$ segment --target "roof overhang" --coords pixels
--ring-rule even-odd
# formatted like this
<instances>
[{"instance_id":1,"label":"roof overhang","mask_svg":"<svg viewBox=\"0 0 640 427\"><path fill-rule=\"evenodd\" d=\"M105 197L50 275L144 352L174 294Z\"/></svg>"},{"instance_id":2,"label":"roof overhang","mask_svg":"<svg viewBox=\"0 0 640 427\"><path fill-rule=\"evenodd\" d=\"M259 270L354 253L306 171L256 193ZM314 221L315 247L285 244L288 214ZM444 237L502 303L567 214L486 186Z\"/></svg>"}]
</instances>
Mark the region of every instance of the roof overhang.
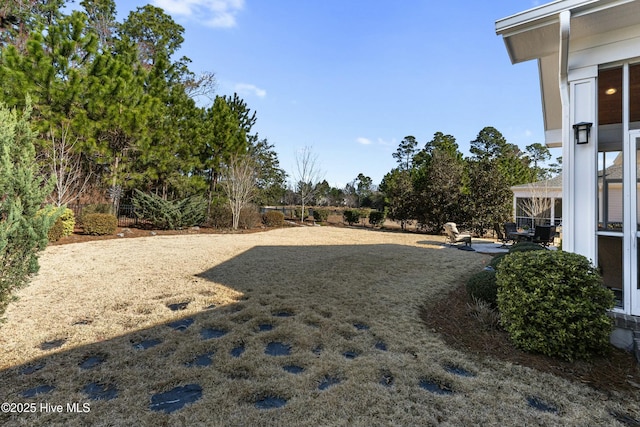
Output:
<instances>
[{"instance_id":1,"label":"roof overhang","mask_svg":"<svg viewBox=\"0 0 640 427\"><path fill-rule=\"evenodd\" d=\"M597 40L598 36L627 26L638 25L640 14L640 1L634 0L558 0L496 21L496 34L502 36L510 59L513 64L536 59L538 63L546 144L550 146L560 146L562 131L562 108L560 90L560 55L561 43L560 14L566 11L570 12L570 36L572 45L576 40L584 39Z\"/></svg>"}]
</instances>

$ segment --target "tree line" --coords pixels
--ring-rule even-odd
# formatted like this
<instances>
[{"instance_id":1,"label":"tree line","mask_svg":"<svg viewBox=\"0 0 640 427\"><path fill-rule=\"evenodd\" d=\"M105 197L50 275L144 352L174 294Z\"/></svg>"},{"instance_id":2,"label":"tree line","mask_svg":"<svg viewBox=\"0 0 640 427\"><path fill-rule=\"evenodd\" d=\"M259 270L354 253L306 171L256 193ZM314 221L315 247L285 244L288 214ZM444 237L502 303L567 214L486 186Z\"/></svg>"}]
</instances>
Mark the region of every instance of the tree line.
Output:
<instances>
[{"instance_id":1,"label":"tree line","mask_svg":"<svg viewBox=\"0 0 640 427\"><path fill-rule=\"evenodd\" d=\"M555 163L545 166L551 158L550 152L544 145L537 143L527 146L524 152L517 145L508 143L502 134L493 127L484 127L470 145L471 156L464 158L454 137L437 131L421 150L415 137L407 136L402 140L393 156L398 166L385 175L379 187L384 199L389 218L400 222L403 228L411 222L417 223L418 227L428 232L439 233L445 223L452 221L471 229L481 235L493 228L495 223L501 223L511 218L512 202L511 186L543 180L561 172L561 157Z\"/></svg>"},{"instance_id":2,"label":"tree line","mask_svg":"<svg viewBox=\"0 0 640 427\"><path fill-rule=\"evenodd\" d=\"M238 95L215 96L215 76L211 71L197 75L189 69L190 58L176 56L183 42L184 29L161 9L150 5L138 8L120 23L116 19L115 0L83 0L79 2L81 10L64 13L65 0L14 0L0 7L0 103L12 109L23 110L29 97L32 108L31 122L36 132L36 159L45 175L53 174L56 183L48 201L60 206L81 199L89 200L106 196L114 205L137 189L167 199L185 198L196 194L205 196L211 206L225 197L220 182L229 165L242 156L251 157L255 172L253 176L257 191L253 196L258 203L270 203L282 199L286 174L281 168L273 145L253 131L256 115Z\"/></svg>"}]
</instances>

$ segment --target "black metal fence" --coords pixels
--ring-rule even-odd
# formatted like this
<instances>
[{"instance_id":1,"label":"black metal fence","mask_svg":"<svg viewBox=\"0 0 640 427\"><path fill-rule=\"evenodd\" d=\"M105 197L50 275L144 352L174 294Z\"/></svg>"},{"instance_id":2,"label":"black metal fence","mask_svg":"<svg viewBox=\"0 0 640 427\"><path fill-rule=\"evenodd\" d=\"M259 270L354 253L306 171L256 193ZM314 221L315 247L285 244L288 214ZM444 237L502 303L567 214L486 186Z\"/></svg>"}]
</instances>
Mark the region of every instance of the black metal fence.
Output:
<instances>
[{"instance_id":1,"label":"black metal fence","mask_svg":"<svg viewBox=\"0 0 640 427\"><path fill-rule=\"evenodd\" d=\"M118 209L117 216L119 227L129 227L138 225L140 221L135 212L134 206L129 204L121 204ZM66 206L74 212L74 216L78 221L81 217L84 209L88 207L91 211L95 212L96 204L74 204ZM113 214L114 208L112 205L99 205L101 210L108 210Z\"/></svg>"}]
</instances>

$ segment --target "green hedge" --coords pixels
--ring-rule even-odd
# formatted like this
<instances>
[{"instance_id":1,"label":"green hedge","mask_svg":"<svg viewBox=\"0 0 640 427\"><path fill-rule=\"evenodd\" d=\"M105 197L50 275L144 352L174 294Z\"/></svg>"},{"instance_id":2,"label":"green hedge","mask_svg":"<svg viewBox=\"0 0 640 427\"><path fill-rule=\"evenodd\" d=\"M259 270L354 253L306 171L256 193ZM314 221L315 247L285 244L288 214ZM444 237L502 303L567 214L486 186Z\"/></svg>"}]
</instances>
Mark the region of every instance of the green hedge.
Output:
<instances>
[{"instance_id":1,"label":"green hedge","mask_svg":"<svg viewBox=\"0 0 640 427\"><path fill-rule=\"evenodd\" d=\"M90 204L83 207L80 213L79 217L79 221L82 225L85 215L93 214L94 213L113 214L113 206L109 204L100 203L102 204Z\"/></svg>"},{"instance_id":2,"label":"green hedge","mask_svg":"<svg viewBox=\"0 0 640 427\"><path fill-rule=\"evenodd\" d=\"M522 349L570 360L604 353L609 347L609 336L613 325L606 312L614 306L614 294L602 285L602 280L597 270L584 256L561 251L540 251L515 252L503 258L497 273L497 302L503 325L516 345Z\"/></svg>"},{"instance_id":3,"label":"green hedge","mask_svg":"<svg viewBox=\"0 0 640 427\"><path fill-rule=\"evenodd\" d=\"M62 212L51 227L48 232L48 239L50 242L54 242L73 233L75 226L75 218L74 213L71 209L67 208L61 208Z\"/></svg>"},{"instance_id":4,"label":"green hedge","mask_svg":"<svg viewBox=\"0 0 640 427\"><path fill-rule=\"evenodd\" d=\"M113 214L94 213L92 214L83 215L83 226L85 234L96 235L105 235L114 234L117 228L117 219Z\"/></svg>"},{"instance_id":5,"label":"green hedge","mask_svg":"<svg viewBox=\"0 0 640 427\"><path fill-rule=\"evenodd\" d=\"M497 284L495 271L480 271L469 278L466 283L466 289L469 297L481 300L488 303L493 307L497 307Z\"/></svg>"},{"instance_id":6,"label":"green hedge","mask_svg":"<svg viewBox=\"0 0 640 427\"><path fill-rule=\"evenodd\" d=\"M356 224L360 222L361 214L359 210L345 210L343 213L343 217L346 222L350 225Z\"/></svg>"},{"instance_id":7,"label":"green hedge","mask_svg":"<svg viewBox=\"0 0 640 427\"><path fill-rule=\"evenodd\" d=\"M314 209L313 212L313 216L315 221L320 222L326 222L328 219L330 212L329 210L325 209Z\"/></svg>"},{"instance_id":8,"label":"green hedge","mask_svg":"<svg viewBox=\"0 0 640 427\"><path fill-rule=\"evenodd\" d=\"M268 227L283 227L284 223L285 214L279 211L268 211L263 214L262 219L263 217L263 223Z\"/></svg>"},{"instance_id":9,"label":"green hedge","mask_svg":"<svg viewBox=\"0 0 640 427\"><path fill-rule=\"evenodd\" d=\"M370 211L368 219L369 219L369 223L374 227L381 227L383 224L386 218L386 212L380 211Z\"/></svg>"},{"instance_id":10,"label":"green hedge","mask_svg":"<svg viewBox=\"0 0 640 427\"><path fill-rule=\"evenodd\" d=\"M527 241L523 241L517 243L513 245L509 248L509 253L531 251L546 250L546 248L545 248L540 245L539 244Z\"/></svg>"}]
</instances>

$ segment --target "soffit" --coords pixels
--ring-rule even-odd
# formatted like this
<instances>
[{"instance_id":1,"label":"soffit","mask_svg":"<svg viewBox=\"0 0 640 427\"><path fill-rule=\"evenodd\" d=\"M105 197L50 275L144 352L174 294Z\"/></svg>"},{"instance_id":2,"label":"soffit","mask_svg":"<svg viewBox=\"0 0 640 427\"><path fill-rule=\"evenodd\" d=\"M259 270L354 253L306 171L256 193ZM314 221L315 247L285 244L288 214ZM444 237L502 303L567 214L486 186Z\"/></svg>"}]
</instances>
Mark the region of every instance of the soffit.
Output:
<instances>
[{"instance_id":1,"label":"soffit","mask_svg":"<svg viewBox=\"0 0 640 427\"><path fill-rule=\"evenodd\" d=\"M559 45L559 12L566 10L571 10L571 20L570 37L572 41L586 37L592 37L629 26L637 25L640 20L640 1L634 0L561 0L496 21L496 34L502 35L512 63L517 63L550 55L558 51Z\"/></svg>"}]
</instances>

